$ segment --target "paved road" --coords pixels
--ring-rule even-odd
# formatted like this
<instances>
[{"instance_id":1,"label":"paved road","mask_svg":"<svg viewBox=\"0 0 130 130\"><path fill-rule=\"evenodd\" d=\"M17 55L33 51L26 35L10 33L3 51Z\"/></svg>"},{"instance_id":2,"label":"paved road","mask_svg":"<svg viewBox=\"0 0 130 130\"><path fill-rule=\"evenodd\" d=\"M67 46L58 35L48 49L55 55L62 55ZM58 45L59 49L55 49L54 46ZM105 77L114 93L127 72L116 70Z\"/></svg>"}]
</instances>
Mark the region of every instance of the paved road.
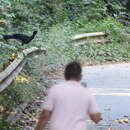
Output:
<instances>
[{"instance_id":1,"label":"paved road","mask_svg":"<svg viewBox=\"0 0 130 130\"><path fill-rule=\"evenodd\" d=\"M103 118L104 120L99 124L95 130L101 129L108 130L108 128L112 127L114 128L110 130L130 130L130 86L130 63L126 63L122 64L104 65L103 65L84 67L83 69L83 73L84 77L83 78L83 82L86 82L88 87L90 88L95 96L103 114ZM128 119L129 121L129 123L126 123L122 121L122 119L127 121Z\"/></svg>"}]
</instances>

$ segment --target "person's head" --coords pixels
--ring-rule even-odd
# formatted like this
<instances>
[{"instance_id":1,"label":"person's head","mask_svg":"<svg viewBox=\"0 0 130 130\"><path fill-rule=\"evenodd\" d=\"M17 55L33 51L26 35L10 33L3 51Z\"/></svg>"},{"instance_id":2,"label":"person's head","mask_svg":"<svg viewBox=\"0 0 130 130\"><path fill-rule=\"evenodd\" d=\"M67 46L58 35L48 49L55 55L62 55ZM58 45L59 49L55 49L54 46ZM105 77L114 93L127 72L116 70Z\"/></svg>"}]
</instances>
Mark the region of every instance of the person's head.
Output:
<instances>
[{"instance_id":1,"label":"person's head","mask_svg":"<svg viewBox=\"0 0 130 130\"><path fill-rule=\"evenodd\" d=\"M74 61L72 62L71 62L67 65L65 69L64 76L66 80L73 80L80 81L82 77L82 71L81 64L79 62L75 61Z\"/></svg>"}]
</instances>

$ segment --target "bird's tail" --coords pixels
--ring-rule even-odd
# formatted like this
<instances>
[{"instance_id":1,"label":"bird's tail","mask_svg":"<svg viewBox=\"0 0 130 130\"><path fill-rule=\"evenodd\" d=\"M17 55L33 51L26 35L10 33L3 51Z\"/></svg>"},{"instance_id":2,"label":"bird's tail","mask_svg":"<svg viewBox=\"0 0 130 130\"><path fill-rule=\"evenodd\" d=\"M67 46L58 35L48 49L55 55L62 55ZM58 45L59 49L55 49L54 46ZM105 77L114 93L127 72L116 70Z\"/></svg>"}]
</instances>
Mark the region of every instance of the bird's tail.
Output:
<instances>
[{"instance_id":1,"label":"bird's tail","mask_svg":"<svg viewBox=\"0 0 130 130\"><path fill-rule=\"evenodd\" d=\"M3 39L5 40L12 39L15 37L12 35L3 35Z\"/></svg>"}]
</instances>

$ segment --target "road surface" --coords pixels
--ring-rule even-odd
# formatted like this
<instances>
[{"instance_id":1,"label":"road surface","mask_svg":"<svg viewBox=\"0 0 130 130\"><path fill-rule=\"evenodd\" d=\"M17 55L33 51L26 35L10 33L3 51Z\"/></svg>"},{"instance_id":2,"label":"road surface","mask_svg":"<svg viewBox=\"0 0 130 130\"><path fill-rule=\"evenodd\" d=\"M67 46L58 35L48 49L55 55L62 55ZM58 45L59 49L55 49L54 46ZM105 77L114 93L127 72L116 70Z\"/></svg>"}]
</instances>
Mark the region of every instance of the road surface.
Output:
<instances>
[{"instance_id":1,"label":"road surface","mask_svg":"<svg viewBox=\"0 0 130 130\"><path fill-rule=\"evenodd\" d=\"M99 123L101 124L96 125L96 126L91 123L93 122L89 122L91 130L130 130L130 63L124 63L120 64L104 65L91 66L87 66L83 68L83 82L86 82L88 87L90 88L92 92L95 96L98 104L99 104L102 113L103 119L104 120Z\"/></svg>"}]
</instances>

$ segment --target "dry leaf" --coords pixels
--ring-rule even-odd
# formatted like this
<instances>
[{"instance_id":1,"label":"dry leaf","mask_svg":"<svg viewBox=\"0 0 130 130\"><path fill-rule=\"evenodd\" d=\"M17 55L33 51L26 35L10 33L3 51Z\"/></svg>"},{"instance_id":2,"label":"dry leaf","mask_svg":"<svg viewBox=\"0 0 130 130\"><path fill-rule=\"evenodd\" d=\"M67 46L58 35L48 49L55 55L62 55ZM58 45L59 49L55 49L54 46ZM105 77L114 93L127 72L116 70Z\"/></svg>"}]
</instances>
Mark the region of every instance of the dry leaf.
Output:
<instances>
[{"instance_id":1,"label":"dry leaf","mask_svg":"<svg viewBox=\"0 0 130 130\"><path fill-rule=\"evenodd\" d=\"M3 106L0 105L0 113L4 111L5 110Z\"/></svg>"}]
</instances>

